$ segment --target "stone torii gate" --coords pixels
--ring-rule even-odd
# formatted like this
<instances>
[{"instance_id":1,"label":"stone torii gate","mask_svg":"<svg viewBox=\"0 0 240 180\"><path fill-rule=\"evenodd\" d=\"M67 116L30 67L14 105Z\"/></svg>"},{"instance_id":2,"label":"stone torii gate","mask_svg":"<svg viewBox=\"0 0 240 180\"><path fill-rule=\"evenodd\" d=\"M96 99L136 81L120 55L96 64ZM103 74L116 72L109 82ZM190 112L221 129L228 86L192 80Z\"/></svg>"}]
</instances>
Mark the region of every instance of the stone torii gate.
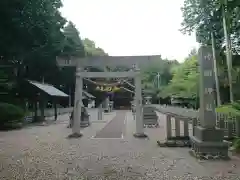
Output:
<instances>
[{"instance_id":1,"label":"stone torii gate","mask_svg":"<svg viewBox=\"0 0 240 180\"><path fill-rule=\"evenodd\" d=\"M75 92L74 113L74 117L73 121L72 134L68 137L81 137L82 135L80 132L80 125L82 101L83 82L83 78L133 78L135 83L135 92L136 114L136 130L134 134L135 137L144 138L148 136L144 133L143 116L142 98L141 79L139 65L141 67L148 66L153 63L159 62L162 56L156 55L154 56L118 56L114 57L112 56L90 57L80 59L76 58L66 59L57 58L58 65L61 67L64 66L76 66L76 87ZM106 71L106 66L110 67L112 66L116 66L135 67L129 71L121 72L110 72ZM91 67L96 67L104 70L104 72L88 72L83 69L90 66Z\"/></svg>"},{"instance_id":2,"label":"stone torii gate","mask_svg":"<svg viewBox=\"0 0 240 180\"><path fill-rule=\"evenodd\" d=\"M136 131L134 135L136 137L146 137L143 130L143 126L142 107L142 99L141 84L140 69L134 69L134 71L118 72L91 72L83 71L83 68L78 67L76 73L76 87L75 92L74 113L74 117L73 122L74 120L72 131L73 134L70 136L79 137L81 136L80 129L80 125L82 101L83 82L83 78L97 78L95 77L104 78L134 78L135 84L135 93L136 113Z\"/></svg>"}]
</instances>

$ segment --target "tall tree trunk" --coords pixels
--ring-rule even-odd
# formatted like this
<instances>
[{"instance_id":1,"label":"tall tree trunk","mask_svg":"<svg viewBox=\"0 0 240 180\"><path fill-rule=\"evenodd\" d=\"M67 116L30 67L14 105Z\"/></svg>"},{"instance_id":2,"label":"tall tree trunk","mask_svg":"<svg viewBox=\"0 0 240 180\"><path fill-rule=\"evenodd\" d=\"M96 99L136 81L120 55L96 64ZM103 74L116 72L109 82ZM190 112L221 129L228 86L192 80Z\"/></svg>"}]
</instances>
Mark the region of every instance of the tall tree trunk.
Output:
<instances>
[{"instance_id":1,"label":"tall tree trunk","mask_svg":"<svg viewBox=\"0 0 240 180\"><path fill-rule=\"evenodd\" d=\"M216 56L215 43L215 39L214 34L215 33L211 32L212 46L213 60L214 64L214 68L215 82L216 88L217 102L217 106L220 106L221 104L220 88L219 83L218 72L217 67Z\"/></svg>"},{"instance_id":2,"label":"tall tree trunk","mask_svg":"<svg viewBox=\"0 0 240 180\"><path fill-rule=\"evenodd\" d=\"M228 33L227 23L226 18L227 18L226 14L227 4L227 0L226 0L224 5L222 7L223 23L224 33L226 44L226 56L228 71L229 90L230 96L230 101L233 102L234 100L233 93L232 76L232 55L231 44L230 35Z\"/></svg>"}]
</instances>

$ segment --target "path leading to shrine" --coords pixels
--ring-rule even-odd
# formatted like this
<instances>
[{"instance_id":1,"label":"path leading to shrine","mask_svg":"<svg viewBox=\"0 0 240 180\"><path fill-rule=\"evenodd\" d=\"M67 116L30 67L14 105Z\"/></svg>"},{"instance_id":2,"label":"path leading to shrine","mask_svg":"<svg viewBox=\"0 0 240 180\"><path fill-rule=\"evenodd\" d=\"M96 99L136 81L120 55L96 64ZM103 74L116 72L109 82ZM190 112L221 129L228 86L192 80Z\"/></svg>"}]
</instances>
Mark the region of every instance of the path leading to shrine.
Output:
<instances>
[{"instance_id":1,"label":"path leading to shrine","mask_svg":"<svg viewBox=\"0 0 240 180\"><path fill-rule=\"evenodd\" d=\"M240 176L240 159L234 159L230 161L198 161L189 155L189 148L161 148L157 146L156 140L160 139L164 139L165 123L166 119L164 115L159 114L160 128L152 128L144 129L149 136L149 139L137 139L132 136L135 131L135 122L130 111L108 113L104 115L104 120L97 120L97 111L91 109L90 116L92 122L91 126L80 130L84 137L77 139L68 139L67 136L71 133L71 129L67 128L69 115L64 115L59 117L59 123L46 126L31 127L20 130L5 132L0 132L0 179L9 180L33 180L37 179L42 180L64 180L68 179L85 180L147 180L165 180L163 179L174 180L180 179L187 180L193 180L201 179L208 180L212 179L225 180L237 180ZM122 125L122 121L117 121L114 117L124 116L125 113L127 119L124 128L124 138L110 139L91 138L99 132L106 132L109 127L113 126ZM115 125L108 124L111 123Z\"/></svg>"},{"instance_id":2,"label":"path leading to shrine","mask_svg":"<svg viewBox=\"0 0 240 180\"><path fill-rule=\"evenodd\" d=\"M116 116L102 129L98 132L97 132L95 137L93 138L104 138L106 139L111 138L109 139L116 138L123 138L123 134L125 126L126 115L126 111L117 111L116 114Z\"/></svg>"}]
</instances>

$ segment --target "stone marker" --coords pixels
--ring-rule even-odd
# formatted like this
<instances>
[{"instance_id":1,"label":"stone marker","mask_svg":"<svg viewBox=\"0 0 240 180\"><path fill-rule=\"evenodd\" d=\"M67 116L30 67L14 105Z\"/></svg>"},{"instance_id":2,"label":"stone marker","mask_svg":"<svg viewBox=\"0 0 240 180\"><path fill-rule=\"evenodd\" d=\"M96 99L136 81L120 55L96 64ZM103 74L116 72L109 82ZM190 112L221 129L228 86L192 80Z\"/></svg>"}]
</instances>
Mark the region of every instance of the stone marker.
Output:
<instances>
[{"instance_id":1,"label":"stone marker","mask_svg":"<svg viewBox=\"0 0 240 180\"><path fill-rule=\"evenodd\" d=\"M103 111L102 104L100 104L98 110L98 120L102 120L103 118Z\"/></svg>"},{"instance_id":2,"label":"stone marker","mask_svg":"<svg viewBox=\"0 0 240 180\"><path fill-rule=\"evenodd\" d=\"M154 108L150 106L146 105L143 108L143 120L144 126L150 127L151 126L157 127L158 125L158 117L156 113Z\"/></svg>"},{"instance_id":3,"label":"stone marker","mask_svg":"<svg viewBox=\"0 0 240 180\"><path fill-rule=\"evenodd\" d=\"M224 133L222 129L217 129L216 126L215 100L214 93L214 84L215 84L213 68L213 63L212 48L209 46L203 46L199 48L198 57L200 77L200 95L199 93L200 101L200 112L199 116L200 120L200 126L195 126L194 132L194 136L191 136L191 140L193 151L197 154L217 155L223 157L228 157L228 144L223 141Z\"/></svg>"}]
</instances>

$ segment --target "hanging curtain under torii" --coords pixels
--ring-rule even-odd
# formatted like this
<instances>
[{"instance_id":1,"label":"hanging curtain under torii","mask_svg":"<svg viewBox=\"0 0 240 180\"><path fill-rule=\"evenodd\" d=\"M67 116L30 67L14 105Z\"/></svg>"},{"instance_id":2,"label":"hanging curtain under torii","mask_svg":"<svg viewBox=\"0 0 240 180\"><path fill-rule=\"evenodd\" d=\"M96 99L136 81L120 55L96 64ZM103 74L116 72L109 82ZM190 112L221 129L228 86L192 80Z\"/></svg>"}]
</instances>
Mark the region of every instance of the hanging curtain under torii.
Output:
<instances>
[{"instance_id":1,"label":"hanging curtain under torii","mask_svg":"<svg viewBox=\"0 0 240 180\"><path fill-rule=\"evenodd\" d=\"M120 79L117 79L117 82L109 83L108 83L101 81L94 81L90 79L84 79L96 85L96 87L97 85L96 90L106 92L115 92L121 90L121 87L118 87L123 84L124 84L124 81Z\"/></svg>"}]
</instances>

